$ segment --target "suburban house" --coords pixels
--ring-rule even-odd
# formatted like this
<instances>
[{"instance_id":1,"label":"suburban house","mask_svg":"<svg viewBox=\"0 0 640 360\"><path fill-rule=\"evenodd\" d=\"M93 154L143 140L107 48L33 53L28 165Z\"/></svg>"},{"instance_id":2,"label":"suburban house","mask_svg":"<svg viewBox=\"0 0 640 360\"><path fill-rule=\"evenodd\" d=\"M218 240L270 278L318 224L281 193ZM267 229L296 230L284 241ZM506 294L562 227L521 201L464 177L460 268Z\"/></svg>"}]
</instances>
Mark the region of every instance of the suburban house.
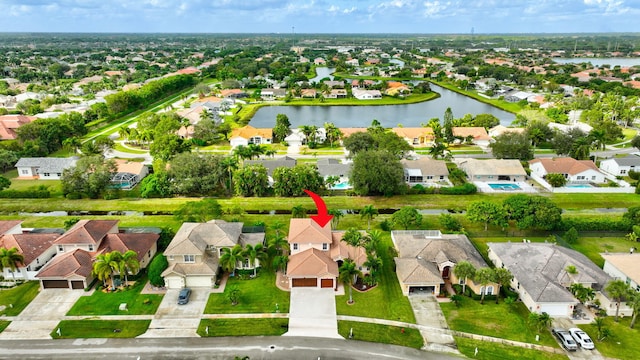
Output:
<instances>
[{"instance_id":1,"label":"suburban house","mask_svg":"<svg viewBox=\"0 0 640 360\"><path fill-rule=\"evenodd\" d=\"M286 271L286 275L289 280L290 287L316 287L337 289L338 283L339 267L345 259L349 258L354 261L360 271L366 274L369 270L362 265L366 262L366 252L364 248L351 246L341 240L345 232L331 231L331 221L322 227L312 219L306 218L295 218L290 221L289 233L287 238L291 251Z\"/></svg>"},{"instance_id":2,"label":"suburban house","mask_svg":"<svg viewBox=\"0 0 640 360\"><path fill-rule=\"evenodd\" d=\"M381 99L382 95L380 91L378 90L353 89L352 90L352 94L356 99L360 100L364 100Z\"/></svg>"},{"instance_id":3,"label":"suburban house","mask_svg":"<svg viewBox=\"0 0 640 360\"><path fill-rule=\"evenodd\" d=\"M543 178L548 174L554 173L561 174L566 178L569 183L584 183L588 182L599 183L604 183L608 179L598 169L594 162L590 160L577 160L567 157L561 158L542 158L529 161L531 171L533 175Z\"/></svg>"},{"instance_id":4,"label":"suburban house","mask_svg":"<svg viewBox=\"0 0 640 360\"><path fill-rule=\"evenodd\" d=\"M35 116L15 115L0 115L0 140L15 140L17 137L16 129L37 119Z\"/></svg>"},{"instance_id":5,"label":"suburban house","mask_svg":"<svg viewBox=\"0 0 640 360\"><path fill-rule=\"evenodd\" d=\"M223 248L231 248L237 245L244 246L248 244L253 246L264 243L265 233L243 233L243 223L237 222L228 222L221 220L212 220L205 223L184 222L164 252L169 264L168 268L162 273L168 289L179 289L185 287L204 287L211 288L215 285L220 265L220 257L223 253ZM257 259L254 264L250 264L248 259L236 265L238 269L252 269L260 266Z\"/></svg>"},{"instance_id":6,"label":"suburban house","mask_svg":"<svg viewBox=\"0 0 640 360\"><path fill-rule=\"evenodd\" d=\"M432 146L435 138L433 131L430 127L409 128L401 127L396 127L391 130L410 144L410 145L419 147L424 146Z\"/></svg>"},{"instance_id":7,"label":"suburban house","mask_svg":"<svg viewBox=\"0 0 640 360\"><path fill-rule=\"evenodd\" d=\"M78 159L77 157L60 158L44 157L38 157L34 158L20 158L15 165L18 171L18 178L23 179L58 180L62 177L63 170L74 167Z\"/></svg>"},{"instance_id":8,"label":"suburban house","mask_svg":"<svg viewBox=\"0 0 640 360\"><path fill-rule=\"evenodd\" d=\"M401 161L404 171L404 180L410 187L418 184L423 185L432 186L451 185L448 178L449 172L445 161L432 159L427 157L421 157L420 159L412 160L402 159Z\"/></svg>"},{"instance_id":9,"label":"suburban house","mask_svg":"<svg viewBox=\"0 0 640 360\"><path fill-rule=\"evenodd\" d=\"M41 281L41 289L58 288L83 289L88 287L94 279L92 272L92 266L95 259L98 255L107 253L116 250L122 253L132 249L138 254L137 259L140 265L140 269L146 268L157 251L157 241L159 237L159 233L133 231L121 232L118 226L118 220L81 220L52 242L55 250L55 256L34 276Z\"/></svg>"},{"instance_id":10,"label":"suburban house","mask_svg":"<svg viewBox=\"0 0 640 360\"><path fill-rule=\"evenodd\" d=\"M517 127L506 127L502 125L498 125L496 126L491 128L488 132L489 137L493 140L494 137L500 136L507 133L516 133L521 134L525 132L526 130L525 128Z\"/></svg>"},{"instance_id":11,"label":"suburban house","mask_svg":"<svg viewBox=\"0 0 640 360\"><path fill-rule=\"evenodd\" d=\"M628 253L601 253L600 255L604 258L605 262L603 267L603 271L615 279L622 280L629 284L631 288L640 291L640 253L636 253L632 251Z\"/></svg>"},{"instance_id":12,"label":"suburban house","mask_svg":"<svg viewBox=\"0 0 640 360\"><path fill-rule=\"evenodd\" d=\"M0 248L4 248L9 249L16 248L18 253L22 255L24 259L22 263L18 265L16 271L12 271L9 267L5 267L2 271L2 275L5 279L28 280L35 280L35 276L40 268L46 264L56 254L55 247L52 246L54 240L59 237L61 233L56 232L40 233L33 233L25 232L21 226L22 220L10 220L8 221L0 221Z\"/></svg>"},{"instance_id":13,"label":"suburban house","mask_svg":"<svg viewBox=\"0 0 640 360\"><path fill-rule=\"evenodd\" d=\"M483 147L487 147L490 143L491 138L484 127L453 127L453 135L461 139L459 142L464 142L468 139L472 139L472 142L477 145Z\"/></svg>"},{"instance_id":14,"label":"suburban house","mask_svg":"<svg viewBox=\"0 0 640 360\"><path fill-rule=\"evenodd\" d=\"M284 98L286 95L286 89L282 88L277 89L273 88L264 88L266 89L261 89L261 97L265 100L272 100Z\"/></svg>"},{"instance_id":15,"label":"suburban house","mask_svg":"<svg viewBox=\"0 0 640 360\"><path fill-rule=\"evenodd\" d=\"M404 84L405 83L394 81L388 81L387 84L387 89L385 90L385 94L391 96L402 95L406 95L411 93L411 90L408 85Z\"/></svg>"},{"instance_id":16,"label":"suburban house","mask_svg":"<svg viewBox=\"0 0 640 360\"><path fill-rule=\"evenodd\" d=\"M232 148L234 148L241 145L246 146L250 144L254 144L258 145L265 144L272 144L273 130L270 128L255 128L247 124L246 126L239 128L233 130L230 137L230 144Z\"/></svg>"},{"instance_id":17,"label":"suburban house","mask_svg":"<svg viewBox=\"0 0 640 360\"><path fill-rule=\"evenodd\" d=\"M148 175L149 171L148 167L141 162L137 162L119 159L114 159L117 167L117 172L111 177L111 182L114 187L125 190L129 190L136 186L142 179Z\"/></svg>"},{"instance_id":18,"label":"suburban house","mask_svg":"<svg viewBox=\"0 0 640 360\"><path fill-rule=\"evenodd\" d=\"M485 182L498 181L509 181L516 182L525 181L527 175L519 160L509 159L488 159L484 160L472 159L464 159L458 163L459 168L466 172L468 178L472 181L481 181Z\"/></svg>"},{"instance_id":19,"label":"suburban house","mask_svg":"<svg viewBox=\"0 0 640 360\"><path fill-rule=\"evenodd\" d=\"M176 111L176 114L182 118L187 119L190 124L195 124L199 122L202 118L202 113L205 111L209 112L210 110L201 105L185 109L180 109Z\"/></svg>"},{"instance_id":20,"label":"suburban house","mask_svg":"<svg viewBox=\"0 0 640 360\"><path fill-rule=\"evenodd\" d=\"M247 93L240 89L222 89L224 90L220 90L220 96L226 99L238 99L245 98L249 96Z\"/></svg>"},{"instance_id":21,"label":"suburban house","mask_svg":"<svg viewBox=\"0 0 640 360\"><path fill-rule=\"evenodd\" d=\"M283 167L287 168L291 168L297 165L297 160L288 156L284 156L284 157L276 159L268 159L246 160L243 162L243 166L254 165L261 165L266 167L270 185L274 183L273 176L275 169Z\"/></svg>"},{"instance_id":22,"label":"suburban house","mask_svg":"<svg viewBox=\"0 0 640 360\"><path fill-rule=\"evenodd\" d=\"M346 98L347 96L347 90L343 89L331 89L330 93L329 93L324 97L327 98L337 99L340 98Z\"/></svg>"},{"instance_id":23,"label":"suburban house","mask_svg":"<svg viewBox=\"0 0 640 360\"><path fill-rule=\"evenodd\" d=\"M303 98L315 98L317 95L317 90L313 89L301 89L300 92L300 97Z\"/></svg>"},{"instance_id":24,"label":"suburban house","mask_svg":"<svg viewBox=\"0 0 640 360\"><path fill-rule=\"evenodd\" d=\"M323 83L324 84L333 89L334 88L338 88L342 89L345 87L345 83L344 81L324 80Z\"/></svg>"},{"instance_id":25,"label":"suburban house","mask_svg":"<svg viewBox=\"0 0 640 360\"><path fill-rule=\"evenodd\" d=\"M612 278L584 255L574 250L551 243L533 243L527 242L488 243L488 255L496 267L503 267L509 270L514 276L511 282L511 287L518 293L521 300L531 312L540 313L545 312L552 316L571 316L578 301L568 289L574 283L579 283L596 291L596 297L609 314L613 314L616 310L611 308L611 302L603 292L604 287ZM626 306L621 306L621 313L626 310ZM575 267L575 271L571 271L571 267Z\"/></svg>"},{"instance_id":26,"label":"suburban house","mask_svg":"<svg viewBox=\"0 0 640 360\"><path fill-rule=\"evenodd\" d=\"M415 293L428 293L437 295L445 291L445 284L463 284L466 280L468 288L479 294L493 295L498 289L497 284L491 283L485 287L475 283L470 279L458 279L455 275L453 270L458 262L465 261L471 263L477 269L488 266L478 251L464 234L443 234L437 230L418 230L398 231L391 232L391 237L398 254L394 259L396 266L396 272L403 294L408 295Z\"/></svg>"},{"instance_id":27,"label":"suburban house","mask_svg":"<svg viewBox=\"0 0 640 360\"><path fill-rule=\"evenodd\" d=\"M615 176L627 176L630 171L640 172L640 156L634 155L629 155L623 158L613 158L601 160L600 165L600 169L606 172Z\"/></svg>"},{"instance_id":28,"label":"suburban house","mask_svg":"<svg viewBox=\"0 0 640 360\"><path fill-rule=\"evenodd\" d=\"M348 183L349 179L349 175L351 170L352 164L350 163L342 163L339 159L327 158L322 158L317 160L317 168L319 173L325 180L330 177L334 176L339 178L338 183Z\"/></svg>"}]
</instances>

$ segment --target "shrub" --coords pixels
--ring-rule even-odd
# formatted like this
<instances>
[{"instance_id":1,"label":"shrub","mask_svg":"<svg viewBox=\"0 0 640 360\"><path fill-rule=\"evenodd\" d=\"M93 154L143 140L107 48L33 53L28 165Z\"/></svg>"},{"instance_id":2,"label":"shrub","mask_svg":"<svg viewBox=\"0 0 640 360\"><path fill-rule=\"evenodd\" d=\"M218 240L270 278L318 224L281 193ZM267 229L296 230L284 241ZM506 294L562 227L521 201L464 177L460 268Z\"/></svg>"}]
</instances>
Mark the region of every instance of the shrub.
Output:
<instances>
[{"instance_id":1,"label":"shrub","mask_svg":"<svg viewBox=\"0 0 640 360\"><path fill-rule=\"evenodd\" d=\"M380 228L384 231L391 231L392 225L389 220L386 219L380 223Z\"/></svg>"},{"instance_id":2,"label":"shrub","mask_svg":"<svg viewBox=\"0 0 640 360\"><path fill-rule=\"evenodd\" d=\"M558 224L558 230L562 230L566 231L574 227L578 231L616 231L628 233L632 228L632 224L629 220L625 219L594 218L575 218L565 218Z\"/></svg>"},{"instance_id":3,"label":"shrub","mask_svg":"<svg viewBox=\"0 0 640 360\"><path fill-rule=\"evenodd\" d=\"M65 197L70 200L78 200L82 198L82 197L81 193L75 192L71 192L73 193L68 193Z\"/></svg>"},{"instance_id":4,"label":"shrub","mask_svg":"<svg viewBox=\"0 0 640 360\"><path fill-rule=\"evenodd\" d=\"M155 286L164 286L165 284L163 277L161 275L164 270L168 267L168 262L165 256L159 253L150 263L148 272L149 278L150 283Z\"/></svg>"},{"instance_id":5,"label":"shrub","mask_svg":"<svg viewBox=\"0 0 640 360\"><path fill-rule=\"evenodd\" d=\"M442 213L439 218L439 223L441 227L448 231L460 231L461 227L461 225L459 221L454 217L450 214L444 213Z\"/></svg>"},{"instance_id":6,"label":"shrub","mask_svg":"<svg viewBox=\"0 0 640 360\"><path fill-rule=\"evenodd\" d=\"M640 172L637 172L632 170L628 172L628 175L631 179L636 180L640 180Z\"/></svg>"},{"instance_id":7,"label":"shrub","mask_svg":"<svg viewBox=\"0 0 640 360\"><path fill-rule=\"evenodd\" d=\"M553 187L557 188L566 185L567 180L564 176L564 175L557 173L549 173L544 177L547 182Z\"/></svg>"},{"instance_id":8,"label":"shrub","mask_svg":"<svg viewBox=\"0 0 640 360\"><path fill-rule=\"evenodd\" d=\"M570 244L575 244L577 241L579 237L578 233L575 227L572 227L568 230L567 230L563 236L563 239Z\"/></svg>"},{"instance_id":9,"label":"shrub","mask_svg":"<svg viewBox=\"0 0 640 360\"><path fill-rule=\"evenodd\" d=\"M464 184L459 186L439 188L439 193L445 195L467 195L474 194L477 192L477 188L474 184L470 183L466 183Z\"/></svg>"},{"instance_id":10,"label":"shrub","mask_svg":"<svg viewBox=\"0 0 640 360\"><path fill-rule=\"evenodd\" d=\"M8 189L10 190L6 190L0 191L0 198L7 198L11 199L24 198L50 198L50 193L47 189L27 190L14 190Z\"/></svg>"}]
</instances>

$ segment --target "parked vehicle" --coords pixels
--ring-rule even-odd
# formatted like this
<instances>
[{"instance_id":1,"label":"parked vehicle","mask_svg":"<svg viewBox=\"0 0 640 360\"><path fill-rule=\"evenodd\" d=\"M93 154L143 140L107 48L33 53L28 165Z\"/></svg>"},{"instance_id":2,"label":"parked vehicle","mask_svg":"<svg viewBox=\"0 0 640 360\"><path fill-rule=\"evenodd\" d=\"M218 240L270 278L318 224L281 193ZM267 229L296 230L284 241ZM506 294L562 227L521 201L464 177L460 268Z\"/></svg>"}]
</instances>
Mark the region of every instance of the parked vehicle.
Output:
<instances>
[{"instance_id":1,"label":"parked vehicle","mask_svg":"<svg viewBox=\"0 0 640 360\"><path fill-rule=\"evenodd\" d=\"M563 347L568 351L575 351L579 348L576 342L572 336L571 336L570 332L564 329L554 328L553 330L552 328L552 333L557 337Z\"/></svg>"},{"instance_id":2,"label":"parked vehicle","mask_svg":"<svg viewBox=\"0 0 640 360\"><path fill-rule=\"evenodd\" d=\"M569 331L572 336L579 345L584 349L590 350L595 348L593 347L595 347L593 342L589 335L582 330L578 328L570 328Z\"/></svg>"},{"instance_id":3,"label":"parked vehicle","mask_svg":"<svg viewBox=\"0 0 640 360\"><path fill-rule=\"evenodd\" d=\"M182 290L181 288L178 298L178 305L183 305L188 303L191 293L191 289L189 288L183 288Z\"/></svg>"}]
</instances>

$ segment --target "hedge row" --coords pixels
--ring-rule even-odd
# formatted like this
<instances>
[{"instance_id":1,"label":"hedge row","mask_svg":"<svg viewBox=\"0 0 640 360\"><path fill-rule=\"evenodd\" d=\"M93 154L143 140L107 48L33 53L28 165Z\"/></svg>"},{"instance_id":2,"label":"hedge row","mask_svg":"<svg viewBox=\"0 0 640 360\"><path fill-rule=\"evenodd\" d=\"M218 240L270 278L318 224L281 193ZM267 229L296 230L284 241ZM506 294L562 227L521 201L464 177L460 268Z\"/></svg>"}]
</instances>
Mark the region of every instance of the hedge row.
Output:
<instances>
[{"instance_id":1,"label":"hedge row","mask_svg":"<svg viewBox=\"0 0 640 360\"><path fill-rule=\"evenodd\" d=\"M563 218L559 224L557 230L567 231L573 227L578 231L613 231L628 232L632 231L633 224L629 220L621 218L617 219L608 218L604 217L600 218L583 218L572 217L568 218Z\"/></svg>"},{"instance_id":2,"label":"hedge row","mask_svg":"<svg viewBox=\"0 0 640 360\"><path fill-rule=\"evenodd\" d=\"M0 198L8 198L12 199L21 198L50 198L51 194L48 190L4 190L0 192Z\"/></svg>"}]
</instances>

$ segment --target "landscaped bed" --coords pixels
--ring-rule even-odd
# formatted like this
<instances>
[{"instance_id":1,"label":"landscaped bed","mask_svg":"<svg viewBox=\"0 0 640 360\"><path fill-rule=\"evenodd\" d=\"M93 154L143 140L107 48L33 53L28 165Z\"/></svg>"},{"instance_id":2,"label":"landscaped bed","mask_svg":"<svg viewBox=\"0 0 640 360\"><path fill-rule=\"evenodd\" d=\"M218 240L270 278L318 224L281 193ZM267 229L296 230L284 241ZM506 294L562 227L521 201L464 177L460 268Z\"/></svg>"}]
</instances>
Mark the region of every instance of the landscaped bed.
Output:
<instances>
[{"instance_id":1,"label":"landscaped bed","mask_svg":"<svg viewBox=\"0 0 640 360\"><path fill-rule=\"evenodd\" d=\"M78 300L67 314L68 316L81 315L147 315L154 314L159 306L163 296L155 294L140 294L147 280L146 275L137 280L134 285L124 290L106 293L100 290L95 290L93 295L89 296L83 296ZM120 310L120 304L127 303L127 310Z\"/></svg>"},{"instance_id":2,"label":"landscaped bed","mask_svg":"<svg viewBox=\"0 0 640 360\"><path fill-rule=\"evenodd\" d=\"M459 351L464 355L470 358L491 360L500 359L538 360L554 360L567 359L568 356L530 349L477 340L455 337L456 343ZM477 348L477 355L475 352Z\"/></svg>"},{"instance_id":3,"label":"landscaped bed","mask_svg":"<svg viewBox=\"0 0 640 360\"><path fill-rule=\"evenodd\" d=\"M55 339L70 338L133 338L145 333L150 324L151 320L63 320L58 325L51 333L51 337ZM58 329L60 329L60 335L58 335Z\"/></svg>"},{"instance_id":4,"label":"landscaped bed","mask_svg":"<svg viewBox=\"0 0 640 360\"><path fill-rule=\"evenodd\" d=\"M610 335L600 342L597 336L598 334L596 326L592 324L582 325L578 326L590 335L594 342L596 349L604 356L612 358L625 359L637 359L640 352L640 343L638 340L640 336L639 324L636 324L634 329L629 328L631 317L622 318L619 322L615 322L613 317L605 317L605 327L609 329Z\"/></svg>"},{"instance_id":5,"label":"landscaped bed","mask_svg":"<svg viewBox=\"0 0 640 360\"><path fill-rule=\"evenodd\" d=\"M10 289L4 289L0 290L0 305L4 305L6 307L4 311L0 312L0 315L15 316L21 313L24 309L37 295L41 286L38 281L30 281Z\"/></svg>"},{"instance_id":6,"label":"landscaped bed","mask_svg":"<svg viewBox=\"0 0 640 360\"><path fill-rule=\"evenodd\" d=\"M338 333L347 340L353 328L353 335L352 339L356 340L397 345L420 349L424 344L423 338L417 329L407 328L386 325L349 321L338 321Z\"/></svg>"},{"instance_id":7,"label":"landscaped bed","mask_svg":"<svg viewBox=\"0 0 640 360\"><path fill-rule=\"evenodd\" d=\"M240 336L280 336L288 331L288 318L262 318L258 319L250 318L245 319L203 319L200 323L197 332L200 336L205 337ZM209 331L206 330L208 325Z\"/></svg>"},{"instance_id":8,"label":"landscaped bed","mask_svg":"<svg viewBox=\"0 0 640 360\"><path fill-rule=\"evenodd\" d=\"M278 289L275 284L275 273L264 271L260 271L258 277L251 279L241 280L236 277L230 277L227 281L224 293L214 293L210 294L204 313L211 314L240 313L275 313L277 303L279 312L284 313L289 313L289 293ZM231 305L229 298L229 292L236 287L239 291L238 305Z\"/></svg>"}]
</instances>

